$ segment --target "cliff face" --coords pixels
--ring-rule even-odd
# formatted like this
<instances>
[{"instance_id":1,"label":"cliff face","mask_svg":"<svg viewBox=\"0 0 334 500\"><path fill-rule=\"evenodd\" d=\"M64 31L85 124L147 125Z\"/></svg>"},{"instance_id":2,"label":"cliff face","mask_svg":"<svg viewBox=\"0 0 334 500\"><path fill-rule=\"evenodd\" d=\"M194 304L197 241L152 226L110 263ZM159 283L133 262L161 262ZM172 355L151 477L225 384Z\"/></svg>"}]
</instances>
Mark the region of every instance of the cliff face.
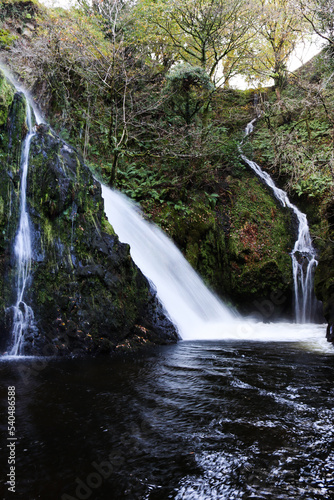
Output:
<instances>
[{"instance_id":1,"label":"cliff face","mask_svg":"<svg viewBox=\"0 0 334 500\"><path fill-rule=\"evenodd\" d=\"M47 125L38 125L31 143L28 176L27 199L33 239L33 255L31 279L24 299L34 310L36 327L25 336L24 352L36 354L57 354L109 352L148 343L168 343L177 341L177 334L172 324L166 317L146 279L131 259L128 245L121 244L105 217L100 185L96 182L76 151L68 146L53 133ZM26 100L0 75L0 132L2 140L0 146L0 222L1 310L1 331L5 333L1 340L2 351L10 344L10 334L12 326L12 306L15 302L15 287L16 271L13 244L18 225L20 178L20 162L22 142L27 132L26 119Z\"/></svg>"},{"instance_id":2,"label":"cliff face","mask_svg":"<svg viewBox=\"0 0 334 500\"><path fill-rule=\"evenodd\" d=\"M327 339L334 344L334 243L333 245L334 237L333 225L334 223L334 203L333 201L327 204L326 208L327 228L326 239L321 252L315 276L315 291L317 296L323 303L323 310L324 316L327 321Z\"/></svg>"}]
</instances>

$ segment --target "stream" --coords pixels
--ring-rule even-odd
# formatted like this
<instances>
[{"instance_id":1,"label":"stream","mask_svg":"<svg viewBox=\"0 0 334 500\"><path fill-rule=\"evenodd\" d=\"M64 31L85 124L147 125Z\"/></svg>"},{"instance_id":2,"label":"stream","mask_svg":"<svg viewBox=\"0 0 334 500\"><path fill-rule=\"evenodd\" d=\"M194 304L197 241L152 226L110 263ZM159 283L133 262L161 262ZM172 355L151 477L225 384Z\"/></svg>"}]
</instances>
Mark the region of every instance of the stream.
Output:
<instances>
[{"instance_id":1,"label":"stream","mask_svg":"<svg viewBox=\"0 0 334 500\"><path fill-rule=\"evenodd\" d=\"M1 477L0 490L4 498L45 499L143 500L280 499L334 499L334 404L334 348L323 340L323 327L314 328L313 339L304 342L231 340L189 341L122 358L72 359L18 358L14 360L2 359L0 364L1 378ZM8 493L5 476L7 470L6 421L7 386L16 386L16 495Z\"/></svg>"}]
</instances>

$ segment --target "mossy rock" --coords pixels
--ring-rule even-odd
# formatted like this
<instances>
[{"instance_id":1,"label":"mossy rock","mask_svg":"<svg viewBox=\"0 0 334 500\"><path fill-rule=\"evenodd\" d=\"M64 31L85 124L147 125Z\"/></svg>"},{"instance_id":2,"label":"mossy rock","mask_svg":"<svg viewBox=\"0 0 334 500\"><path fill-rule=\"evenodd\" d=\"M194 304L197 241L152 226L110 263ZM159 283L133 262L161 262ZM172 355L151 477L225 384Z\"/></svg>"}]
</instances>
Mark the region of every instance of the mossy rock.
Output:
<instances>
[{"instance_id":1,"label":"mossy rock","mask_svg":"<svg viewBox=\"0 0 334 500\"><path fill-rule=\"evenodd\" d=\"M148 282L131 259L128 246L120 243L111 226L106 220L100 186L95 180L77 152L54 134L47 125L38 125L30 144L29 165L27 184L27 207L29 212L32 231L33 254L31 278L23 299L34 311L36 328L25 335L24 350L25 354L50 355L111 353L126 339L131 343L131 339L135 338L134 344L161 343L177 342L178 334L163 310ZM12 86L2 78L1 83L5 119L0 128L1 139L0 150L0 286L1 332L0 349L4 350L10 343L12 307L16 300L15 283L16 266L13 245L18 225L20 198L20 172L22 145L28 131L26 122L27 106L24 95L14 92Z\"/></svg>"},{"instance_id":2,"label":"mossy rock","mask_svg":"<svg viewBox=\"0 0 334 500\"><path fill-rule=\"evenodd\" d=\"M0 29L0 50L3 49L9 49L14 42L18 37L17 35L13 35L9 30L4 29Z\"/></svg>"},{"instance_id":3,"label":"mossy rock","mask_svg":"<svg viewBox=\"0 0 334 500\"><path fill-rule=\"evenodd\" d=\"M0 70L0 128L7 123L8 115L10 108L14 98L15 90L5 77L4 73ZM1 43L1 29L0 31L0 45Z\"/></svg>"},{"instance_id":4,"label":"mossy rock","mask_svg":"<svg viewBox=\"0 0 334 500\"><path fill-rule=\"evenodd\" d=\"M16 280L13 251L13 242L18 228L20 196L20 164L23 141L26 131L26 103L21 94L17 94L12 86L4 77L0 70L0 113L1 117L0 134L0 309L1 313L0 328L2 334L0 340L0 349L4 350L6 348L11 327L10 320L10 308L16 299L15 284Z\"/></svg>"},{"instance_id":5,"label":"mossy rock","mask_svg":"<svg viewBox=\"0 0 334 500\"><path fill-rule=\"evenodd\" d=\"M242 179L233 179L230 187L233 194L233 201L230 211L231 225L228 246L229 260L231 267L231 293L237 303L242 304L241 311L249 313L256 313L257 308L255 301L269 300L271 295L279 291L286 297L284 312L280 306L274 313L277 318L282 312L286 315L291 315L293 281L292 276L292 266L290 254L294 240L290 211L283 209L266 187L251 173L246 172Z\"/></svg>"},{"instance_id":6,"label":"mossy rock","mask_svg":"<svg viewBox=\"0 0 334 500\"><path fill-rule=\"evenodd\" d=\"M159 322L155 311L160 307L157 302L153 305L155 295L145 278L130 257L129 246L119 242L110 225L106 223L100 185L94 179L78 153L61 140L45 125L39 125L31 143L27 194L30 206L31 219L35 228L34 253L36 257L33 272L33 278L29 293L35 314L39 334L28 339L25 346L26 352L45 352L51 348L55 354L92 354L113 352L126 338L129 342L133 336L138 337L138 329L143 328L142 338L148 342L158 338L160 343L175 342L178 337L174 327L161 310ZM102 227L108 228L108 234L102 231Z\"/></svg>"}]
</instances>

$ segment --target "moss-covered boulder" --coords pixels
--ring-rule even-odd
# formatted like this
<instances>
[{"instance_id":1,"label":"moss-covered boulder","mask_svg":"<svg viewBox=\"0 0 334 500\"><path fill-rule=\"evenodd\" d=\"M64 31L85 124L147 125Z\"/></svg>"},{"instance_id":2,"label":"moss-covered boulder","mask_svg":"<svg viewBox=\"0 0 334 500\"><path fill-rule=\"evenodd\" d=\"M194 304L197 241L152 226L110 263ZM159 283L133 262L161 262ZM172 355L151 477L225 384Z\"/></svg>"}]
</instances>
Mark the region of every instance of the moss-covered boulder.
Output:
<instances>
[{"instance_id":1,"label":"moss-covered boulder","mask_svg":"<svg viewBox=\"0 0 334 500\"><path fill-rule=\"evenodd\" d=\"M178 337L174 327L165 315L148 282L131 258L128 245L122 244L105 218L100 186L75 150L69 147L53 133L47 125L42 124L36 127L36 132L31 141L28 176L27 201L33 238L32 278L23 298L34 310L36 328L25 335L24 352L33 354L108 353L116 350L133 348L150 343L164 343L175 342ZM8 109L7 116L0 130L2 140L0 150L0 219L1 313L2 349L9 345L11 308L15 301L15 260L12 249L18 222L20 177L20 160L22 141L27 132L25 97L15 93L11 86L3 85L3 103L7 98ZM2 318L7 318L7 325Z\"/></svg>"},{"instance_id":2,"label":"moss-covered boulder","mask_svg":"<svg viewBox=\"0 0 334 500\"><path fill-rule=\"evenodd\" d=\"M228 240L228 253L231 270L230 279L230 288L231 294L243 312L256 314L260 319L269 320L292 316L292 302L293 288L292 265L290 253L294 243L294 233L291 214L289 210L283 209L270 190L251 172L245 172L241 179L230 179L230 187L233 201L229 210L230 218L230 228Z\"/></svg>"}]
</instances>

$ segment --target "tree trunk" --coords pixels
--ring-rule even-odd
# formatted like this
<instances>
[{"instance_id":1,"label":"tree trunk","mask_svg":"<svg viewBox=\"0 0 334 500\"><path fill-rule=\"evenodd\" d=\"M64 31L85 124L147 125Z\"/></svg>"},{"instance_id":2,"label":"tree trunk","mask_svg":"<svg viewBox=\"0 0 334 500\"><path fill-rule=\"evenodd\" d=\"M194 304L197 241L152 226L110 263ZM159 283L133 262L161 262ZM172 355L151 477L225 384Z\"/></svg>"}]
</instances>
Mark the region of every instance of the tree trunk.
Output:
<instances>
[{"instance_id":1,"label":"tree trunk","mask_svg":"<svg viewBox=\"0 0 334 500\"><path fill-rule=\"evenodd\" d=\"M114 186L115 180L116 180L118 161L119 157L119 153L116 149L114 152L114 156L112 166L110 178L110 186Z\"/></svg>"}]
</instances>

